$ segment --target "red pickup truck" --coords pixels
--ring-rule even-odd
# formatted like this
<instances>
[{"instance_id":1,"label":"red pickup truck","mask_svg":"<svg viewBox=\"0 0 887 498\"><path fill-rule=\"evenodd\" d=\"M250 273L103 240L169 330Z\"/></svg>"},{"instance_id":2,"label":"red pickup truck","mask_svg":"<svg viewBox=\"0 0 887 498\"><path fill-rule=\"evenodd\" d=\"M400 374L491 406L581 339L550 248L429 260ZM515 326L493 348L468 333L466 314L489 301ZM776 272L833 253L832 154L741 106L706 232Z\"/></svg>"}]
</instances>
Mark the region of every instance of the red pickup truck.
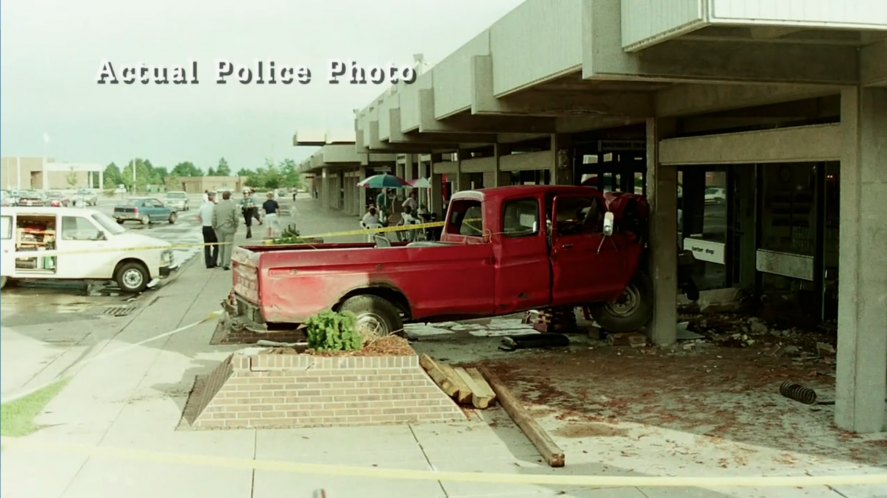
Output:
<instances>
[{"instance_id":1,"label":"red pickup truck","mask_svg":"<svg viewBox=\"0 0 887 498\"><path fill-rule=\"evenodd\" d=\"M652 285L642 269L650 209L644 197L626 193L608 200L595 188L567 186L515 186L457 192L450 202L440 241L386 244L354 243L236 247L233 252L233 290L224 305L226 312L219 325L258 332L294 327L317 313L330 309L355 312L360 326L383 333L397 332L409 321L429 322L501 315L534 309L586 306L601 326L615 332L637 329L647 323L652 311Z\"/></svg>"}]
</instances>

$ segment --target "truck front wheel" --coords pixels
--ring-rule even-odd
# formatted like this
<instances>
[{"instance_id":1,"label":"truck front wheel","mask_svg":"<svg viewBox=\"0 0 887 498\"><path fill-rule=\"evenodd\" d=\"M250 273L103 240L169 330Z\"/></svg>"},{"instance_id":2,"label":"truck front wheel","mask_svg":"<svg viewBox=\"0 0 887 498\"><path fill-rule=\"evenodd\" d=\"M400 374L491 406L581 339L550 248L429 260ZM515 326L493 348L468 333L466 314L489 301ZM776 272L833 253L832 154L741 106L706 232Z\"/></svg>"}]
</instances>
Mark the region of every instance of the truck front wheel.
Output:
<instances>
[{"instance_id":1,"label":"truck front wheel","mask_svg":"<svg viewBox=\"0 0 887 498\"><path fill-rule=\"evenodd\" d=\"M597 323L605 330L613 332L627 332L636 330L646 325L652 317L653 305L653 294L652 283L649 277L643 273L639 273L626 288L623 294L613 301L592 305L589 310Z\"/></svg>"},{"instance_id":2,"label":"truck front wheel","mask_svg":"<svg viewBox=\"0 0 887 498\"><path fill-rule=\"evenodd\" d=\"M342 312L348 311L357 316L357 329L364 338L389 335L402 330L403 324L399 311L390 301L375 295L359 295L347 299L338 310Z\"/></svg>"}]
</instances>

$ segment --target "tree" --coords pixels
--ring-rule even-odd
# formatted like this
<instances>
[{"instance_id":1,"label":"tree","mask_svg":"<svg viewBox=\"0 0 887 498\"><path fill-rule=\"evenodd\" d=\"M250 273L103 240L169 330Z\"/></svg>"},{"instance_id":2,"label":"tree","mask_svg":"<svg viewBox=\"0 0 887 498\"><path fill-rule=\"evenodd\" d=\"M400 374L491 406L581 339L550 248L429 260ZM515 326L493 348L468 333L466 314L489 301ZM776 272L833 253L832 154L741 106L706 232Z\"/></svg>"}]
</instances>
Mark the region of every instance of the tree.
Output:
<instances>
[{"instance_id":1,"label":"tree","mask_svg":"<svg viewBox=\"0 0 887 498\"><path fill-rule=\"evenodd\" d=\"M103 180L104 184L111 185L115 186L122 183L122 177L121 172L117 165L112 161L105 169L103 173Z\"/></svg>"},{"instance_id":2,"label":"tree","mask_svg":"<svg viewBox=\"0 0 887 498\"><path fill-rule=\"evenodd\" d=\"M72 188L76 186L77 182L77 175L73 168L74 167L72 167L66 178L66 179L68 186Z\"/></svg>"},{"instance_id":3,"label":"tree","mask_svg":"<svg viewBox=\"0 0 887 498\"><path fill-rule=\"evenodd\" d=\"M121 173L121 182L127 187L130 192L142 192L146 191L148 185L155 185L159 183L156 177L150 161L138 158L134 158L124 167ZM133 167L135 167L135 184L133 184Z\"/></svg>"},{"instance_id":4,"label":"tree","mask_svg":"<svg viewBox=\"0 0 887 498\"><path fill-rule=\"evenodd\" d=\"M254 173L253 171L246 168L240 168L242 169L238 170L237 175L240 177L248 177Z\"/></svg>"},{"instance_id":5,"label":"tree","mask_svg":"<svg viewBox=\"0 0 887 498\"><path fill-rule=\"evenodd\" d=\"M200 177L204 176L202 170L196 167L193 163L189 161L185 161L177 164L172 170L171 174L178 177Z\"/></svg>"},{"instance_id":6,"label":"tree","mask_svg":"<svg viewBox=\"0 0 887 498\"><path fill-rule=\"evenodd\" d=\"M221 176L231 176L231 170L227 162L223 156L219 161L218 166L216 170L216 175Z\"/></svg>"},{"instance_id":7,"label":"tree","mask_svg":"<svg viewBox=\"0 0 887 498\"><path fill-rule=\"evenodd\" d=\"M211 167L210 167L207 173L207 176L211 177L213 176L217 176L216 171Z\"/></svg>"}]
</instances>

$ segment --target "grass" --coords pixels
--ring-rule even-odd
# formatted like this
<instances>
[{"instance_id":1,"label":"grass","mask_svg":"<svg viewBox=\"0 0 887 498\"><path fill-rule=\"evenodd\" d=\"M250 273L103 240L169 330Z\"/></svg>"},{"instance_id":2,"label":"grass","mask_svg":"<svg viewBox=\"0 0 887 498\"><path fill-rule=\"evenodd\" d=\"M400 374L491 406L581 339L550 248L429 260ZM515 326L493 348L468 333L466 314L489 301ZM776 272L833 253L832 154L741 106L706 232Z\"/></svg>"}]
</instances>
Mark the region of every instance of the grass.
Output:
<instances>
[{"instance_id":1,"label":"grass","mask_svg":"<svg viewBox=\"0 0 887 498\"><path fill-rule=\"evenodd\" d=\"M67 380L61 380L57 382L16 401L0 405L0 435L7 437L10 436L15 437L29 435L40 428L33 422L49 403L67 384Z\"/></svg>"}]
</instances>

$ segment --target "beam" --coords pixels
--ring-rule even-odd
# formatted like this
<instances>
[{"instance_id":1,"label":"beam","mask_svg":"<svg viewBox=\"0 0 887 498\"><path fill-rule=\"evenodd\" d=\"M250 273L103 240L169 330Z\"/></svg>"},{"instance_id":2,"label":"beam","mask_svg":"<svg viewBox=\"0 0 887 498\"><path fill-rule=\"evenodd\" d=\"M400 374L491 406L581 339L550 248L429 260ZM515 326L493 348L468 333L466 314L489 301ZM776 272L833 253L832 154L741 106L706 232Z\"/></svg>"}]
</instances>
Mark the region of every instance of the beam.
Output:
<instances>
[{"instance_id":1,"label":"beam","mask_svg":"<svg viewBox=\"0 0 887 498\"><path fill-rule=\"evenodd\" d=\"M657 117L669 117L716 112L826 96L839 94L841 87L837 86L789 85L748 85L728 84L718 85L693 83L676 85L656 92L655 113Z\"/></svg>"},{"instance_id":2,"label":"beam","mask_svg":"<svg viewBox=\"0 0 887 498\"><path fill-rule=\"evenodd\" d=\"M860 78L862 86L887 86L887 38L876 43L863 47L860 52Z\"/></svg>"},{"instance_id":3,"label":"beam","mask_svg":"<svg viewBox=\"0 0 887 498\"><path fill-rule=\"evenodd\" d=\"M401 117L399 108L389 109L389 116L391 131L388 141L391 143L421 144L430 146L444 144L474 143L491 144L497 142L497 135L493 133L429 133L409 134L401 132Z\"/></svg>"},{"instance_id":4,"label":"beam","mask_svg":"<svg viewBox=\"0 0 887 498\"><path fill-rule=\"evenodd\" d=\"M419 133L426 133L554 133L556 126L556 119L552 117L510 117L484 116L473 116L469 113L465 112L441 120L435 119L433 89L419 90Z\"/></svg>"},{"instance_id":5,"label":"beam","mask_svg":"<svg viewBox=\"0 0 887 498\"><path fill-rule=\"evenodd\" d=\"M725 41L716 42L672 40L632 53L623 51L621 36L621 0L597 0L583 3L583 78L595 80L659 81L688 82L703 80L714 82L798 83L834 85L855 85L859 79L859 67L856 47L850 46L796 44L788 43L762 43L751 48L747 42Z\"/></svg>"},{"instance_id":6,"label":"beam","mask_svg":"<svg viewBox=\"0 0 887 498\"><path fill-rule=\"evenodd\" d=\"M649 117L653 112L653 98L650 92L593 92L589 90L560 90L556 91L528 90L515 95L499 98L494 95L493 86L493 61L490 55L472 57L472 96L471 115L549 116L557 116L564 115Z\"/></svg>"},{"instance_id":7,"label":"beam","mask_svg":"<svg viewBox=\"0 0 887 498\"><path fill-rule=\"evenodd\" d=\"M841 127L836 124L829 124L758 131L677 138L663 140L659 145L659 163L666 165L698 165L819 161L840 160L842 145Z\"/></svg>"}]
</instances>

